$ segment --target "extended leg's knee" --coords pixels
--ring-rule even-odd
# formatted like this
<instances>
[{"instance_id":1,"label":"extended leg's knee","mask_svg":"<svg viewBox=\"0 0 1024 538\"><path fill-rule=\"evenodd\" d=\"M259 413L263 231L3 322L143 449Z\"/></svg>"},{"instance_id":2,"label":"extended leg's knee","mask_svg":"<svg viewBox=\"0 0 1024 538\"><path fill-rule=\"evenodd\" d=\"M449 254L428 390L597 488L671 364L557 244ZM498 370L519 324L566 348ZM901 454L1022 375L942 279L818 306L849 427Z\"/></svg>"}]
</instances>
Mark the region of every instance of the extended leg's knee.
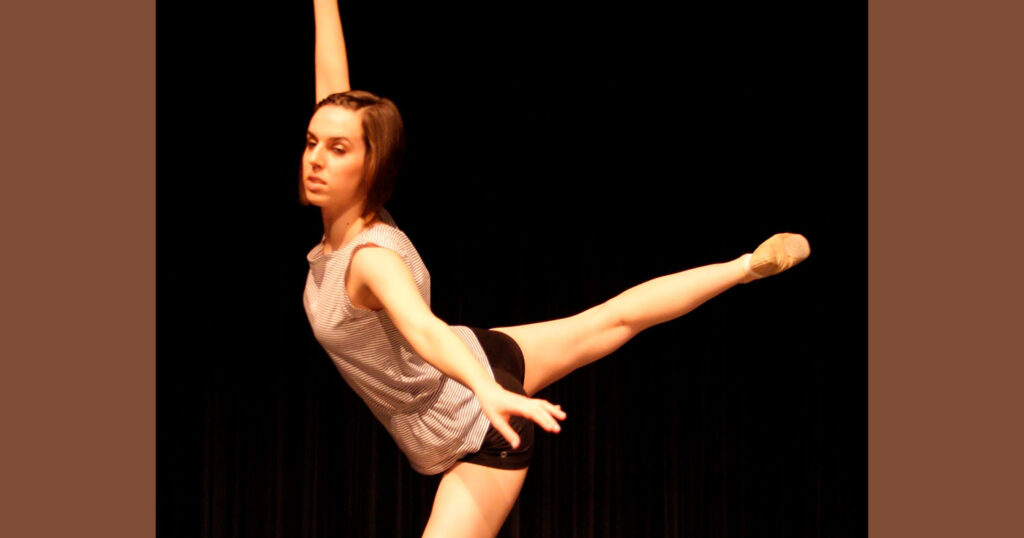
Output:
<instances>
[{"instance_id":1,"label":"extended leg's knee","mask_svg":"<svg viewBox=\"0 0 1024 538\"><path fill-rule=\"evenodd\" d=\"M645 323L645 318L627 307L627 303L621 299L621 296L616 296L599 305L601 321L604 330L618 337L623 337L627 340L648 327Z\"/></svg>"},{"instance_id":2,"label":"extended leg's knee","mask_svg":"<svg viewBox=\"0 0 1024 538\"><path fill-rule=\"evenodd\" d=\"M614 298L580 314L588 319L582 323L586 328L582 332L581 345L577 354L576 367L595 361L615 351L643 329L638 318L629 317L629 312Z\"/></svg>"}]
</instances>

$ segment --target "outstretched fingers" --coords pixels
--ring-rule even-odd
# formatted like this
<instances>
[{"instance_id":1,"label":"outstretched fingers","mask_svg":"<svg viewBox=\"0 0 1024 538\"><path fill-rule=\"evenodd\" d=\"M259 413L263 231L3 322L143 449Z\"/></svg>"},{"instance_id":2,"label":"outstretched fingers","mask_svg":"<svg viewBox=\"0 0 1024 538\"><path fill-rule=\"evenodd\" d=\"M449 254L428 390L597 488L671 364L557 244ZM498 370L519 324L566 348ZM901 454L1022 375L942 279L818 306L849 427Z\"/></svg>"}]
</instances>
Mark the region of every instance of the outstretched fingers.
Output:
<instances>
[{"instance_id":1,"label":"outstretched fingers","mask_svg":"<svg viewBox=\"0 0 1024 538\"><path fill-rule=\"evenodd\" d=\"M518 435L509 423L510 418L514 415L523 417L533 421L548 432L559 433L561 428L557 420L564 420L567 416L560 406L552 404L546 400L531 398L501 389L495 392L488 392L481 396L481 401L484 411L497 431L505 438L515 450L519 447L520 439Z\"/></svg>"},{"instance_id":2,"label":"outstretched fingers","mask_svg":"<svg viewBox=\"0 0 1024 538\"><path fill-rule=\"evenodd\" d=\"M567 414L563 411L560 405L552 404L544 400L540 400L546 405L552 415L560 420L564 420L567 418Z\"/></svg>"},{"instance_id":3,"label":"outstretched fingers","mask_svg":"<svg viewBox=\"0 0 1024 538\"><path fill-rule=\"evenodd\" d=\"M520 412L514 413L532 420L547 431L555 433L559 433L561 428L557 420L564 420L567 415L561 410L560 406L555 405L542 399L534 399L523 397L526 403Z\"/></svg>"},{"instance_id":4,"label":"outstretched fingers","mask_svg":"<svg viewBox=\"0 0 1024 538\"><path fill-rule=\"evenodd\" d=\"M565 420L566 414L562 411L560 407L544 400L538 399L534 400L538 407L538 411L533 420L550 432L558 433L561 428L556 420Z\"/></svg>"}]
</instances>

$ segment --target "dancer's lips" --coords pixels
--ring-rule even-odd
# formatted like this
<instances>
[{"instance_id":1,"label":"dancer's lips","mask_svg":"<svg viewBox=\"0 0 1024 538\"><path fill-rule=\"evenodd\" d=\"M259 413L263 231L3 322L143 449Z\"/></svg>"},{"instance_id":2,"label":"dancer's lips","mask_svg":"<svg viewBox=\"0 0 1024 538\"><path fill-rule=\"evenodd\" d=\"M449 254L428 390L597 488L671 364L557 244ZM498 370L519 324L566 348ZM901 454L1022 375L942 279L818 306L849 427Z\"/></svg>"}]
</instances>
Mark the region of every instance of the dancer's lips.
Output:
<instances>
[{"instance_id":1,"label":"dancer's lips","mask_svg":"<svg viewBox=\"0 0 1024 538\"><path fill-rule=\"evenodd\" d=\"M320 193L324 192L327 188L327 181L324 180L318 177L306 176L306 190L312 193Z\"/></svg>"},{"instance_id":2,"label":"dancer's lips","mask_svg":"<svg viewBox=\"0 0 1024 538\"><path fill-rule=\"evenodd\" d=\"M327 186L326 181L314 176L306 176L306 187L312 191L319 191L323 190Z\"/></svg>"}]
</instances>

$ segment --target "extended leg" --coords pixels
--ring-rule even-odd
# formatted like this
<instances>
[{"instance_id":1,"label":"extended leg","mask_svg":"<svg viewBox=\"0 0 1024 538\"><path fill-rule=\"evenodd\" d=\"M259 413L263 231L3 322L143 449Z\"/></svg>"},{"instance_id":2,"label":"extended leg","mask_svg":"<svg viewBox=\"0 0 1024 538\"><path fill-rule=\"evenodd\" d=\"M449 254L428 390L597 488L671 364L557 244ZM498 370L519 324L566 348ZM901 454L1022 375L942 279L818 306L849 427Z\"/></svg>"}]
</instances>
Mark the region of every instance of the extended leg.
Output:
<instances>
[{"instance_id":1,"label":"extended leg","mask_svg":"<svg viewBox=\"0 0 1024 538\"><path fill-rule=\"evenodd\" d=\"M465 462L459 462L443 476L437 491L430 517L423 534L423 538L471 538L496 536L517 499L528 469L509 470L493 468Z\"/></svg>"},{"instance_id":2,"label":"extended leg","mask_svg":"<svg viewBox=\"0 0 1024 538\"><path fill-rule=\"evenodd\" d=\"M748 254L727 262L707 265L654 279L629 289L608 301L572 317L533 324L493 329L509 334L522 348L526 365L524 387L528 395L532 395L576 369L611 353L641 331L651 326L679 317L733 286L785 270L807 257L810 251L805 238L794 234L778 234L763 243L752 255Z\"/></svg>"},{"instance_id":3,"label":"extended leg","mask_svg":"<svg viewBox=\"0 0 1024 538\"><path fill-rule=\"evenodd\" d=\"M533 324L493 329L510 335L522 348L526 365L524 388L530 396L576 369L611 353L641 331L651 326L682 316L706 301L748 278L743 256L732 261L702 266L651 280L629 289L604 303L571 317Z\"/></svg>"}]
</instances>

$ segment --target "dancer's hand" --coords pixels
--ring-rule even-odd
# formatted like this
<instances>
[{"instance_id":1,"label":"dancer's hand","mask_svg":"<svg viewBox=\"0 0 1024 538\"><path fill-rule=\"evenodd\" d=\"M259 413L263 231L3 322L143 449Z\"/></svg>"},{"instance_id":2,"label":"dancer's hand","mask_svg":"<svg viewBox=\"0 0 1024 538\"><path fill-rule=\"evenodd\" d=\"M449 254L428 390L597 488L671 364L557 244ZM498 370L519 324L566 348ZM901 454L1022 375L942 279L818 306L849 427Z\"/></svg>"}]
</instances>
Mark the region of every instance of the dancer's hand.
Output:
<instances>
[{"instance_id":1,"label":"dancer's hand","mask_svg":"<svg viewBox=\"0 0 1024 538\"><path fill-rule=\"evenodd\" d=\"M508 422L513 415L521 416L532 420L547 431L557 434L561 429L556 419L563 420L568 416L560 407L542 399L529 398L504 389L499 385L495 384L493 388L477 393L477 397L485 414L497 430L510 444L514 449L518 449L520 440L518 435Z\"/></svg>"}]
</instances>

